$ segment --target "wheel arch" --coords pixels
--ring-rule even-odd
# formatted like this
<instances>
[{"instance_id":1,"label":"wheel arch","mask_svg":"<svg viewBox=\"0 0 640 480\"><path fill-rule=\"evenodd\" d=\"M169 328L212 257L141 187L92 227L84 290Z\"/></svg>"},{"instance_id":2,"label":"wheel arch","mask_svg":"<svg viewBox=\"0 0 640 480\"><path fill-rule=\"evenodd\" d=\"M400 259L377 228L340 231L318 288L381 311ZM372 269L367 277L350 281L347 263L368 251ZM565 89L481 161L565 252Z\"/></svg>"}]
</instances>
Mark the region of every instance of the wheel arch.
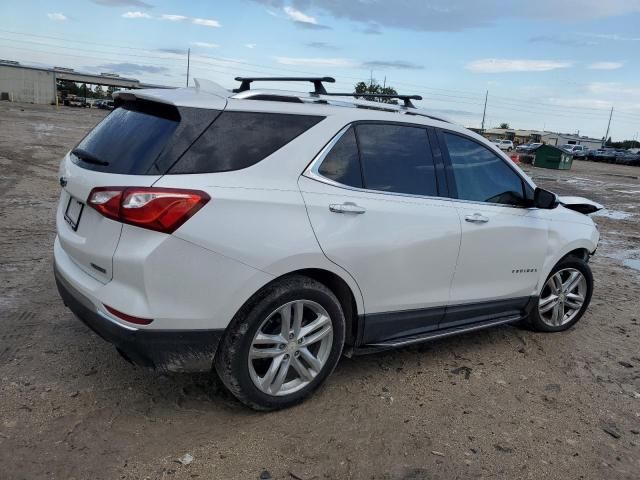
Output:
<instances>
[{"instance_id":1,"label":"wheel arch","mask_svg":"<svg viewBox=\"0 0 640 480\"><path fill-rule=\"evenodd\" d=\"M536 289L536 293L537 295L540 291L551 271L558 263L567 257L572 256L587 261L589 257L595 250L595 246L586 240L582 240L580 241L572 242L559 251L554 252L554 254L548 258L543 267L538 282Z\"/></svg>"},{"instance_id":2,"label":"wheel arch","mask_svg":"<svg viewBox=\"0 0 640 480\"><path fill-rule=\"evenodd\" d=\"M344 279L334 272L319 268L309 268L293 271L286 275L298 274L312 278L328 287L336 296L340 302L345 318L345 344L353 346L357 343L359 323L358 322L358 308L355 295L348 283Z\"/></svg>"},{"instance_id":3,"label":"wheel arch","mask_svg":"<svg viewBox=\"0 0 640 480\"><path fill-rule=\"evenodd\" d=\"M306 267L280 272L263 285L249 297L239 309L240 312L247 304L252 302L266 289L273 284L293 275L302 275L313 279L324 285L332 291L339 301L345 316L346 327L345 344L351 346L356 345L360 328L359 319L363 318L364 310L364 305L362 295L358 286L353 279L347 274L342 275L332 269L320 267Z\"/></svg>"}]
</instances>

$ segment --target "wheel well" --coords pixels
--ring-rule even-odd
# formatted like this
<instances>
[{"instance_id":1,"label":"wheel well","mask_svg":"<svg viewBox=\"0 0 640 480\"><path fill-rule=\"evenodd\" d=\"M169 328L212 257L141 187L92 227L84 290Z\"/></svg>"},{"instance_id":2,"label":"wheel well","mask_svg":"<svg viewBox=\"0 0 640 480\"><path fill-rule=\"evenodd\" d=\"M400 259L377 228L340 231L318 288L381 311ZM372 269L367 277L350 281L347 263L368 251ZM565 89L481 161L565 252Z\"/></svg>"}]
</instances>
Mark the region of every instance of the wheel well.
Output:
<instances>
[{"instance_id":1,"label":"wheel well","mask_svg":"<svg viewBox=\"0 0 640 480\"><path fill-rule=\"evenodd\" d=\"M586 261L588 260L590 255L588 250L584 248L578 248L566 254L561 260L571 256Z\"/></svg>"},{"instance_id":2,"label":"wheel well","mask_svg":"<svg viewBox=\"0 0 640 480\"><path fill-rule=\"evenodd\" d=\"M357 336L358 322L357 308L355 298L351 289L348 285L341 277L334 273L327 270L319 269L303 269L287 273L287 275L298 274L312 278L328 287L336 296L340 303L345 316L346 328L345 343L352 346L355 345Z\"/></svg>"}]
</instances>

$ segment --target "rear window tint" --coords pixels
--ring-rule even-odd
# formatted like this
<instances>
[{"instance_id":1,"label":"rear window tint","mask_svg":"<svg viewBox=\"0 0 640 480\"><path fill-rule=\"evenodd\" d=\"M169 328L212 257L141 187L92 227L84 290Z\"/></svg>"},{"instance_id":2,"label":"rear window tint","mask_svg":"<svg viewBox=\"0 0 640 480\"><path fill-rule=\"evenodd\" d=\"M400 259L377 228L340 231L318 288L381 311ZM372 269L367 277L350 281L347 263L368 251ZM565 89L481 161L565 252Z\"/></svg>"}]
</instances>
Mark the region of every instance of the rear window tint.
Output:
<instances>
[{"instance_id":1,"label":"rear window tint","mask_svg":"<svg viewBox=\"0 0 640 480\"><path fill-rule=\"evenodd\" d=\"M340 138L326 156L319 168L318 173L323 176L344 185L361 188L363 186L360 165L358 149L355 134L352 126Z\"/></svg>"},{"instance_id":2,"label":"rear window tint","mask_svg":"<svg viewBox=\"0 0 640 480\"><path fill-rule=\"evenodd\" d=\"M257 163L273 153L322 120L325 117L284 114L245 112L224 111L167 173L174 174L209 173L236 170L248 167Z\"/></svg>"},{"instance_id":3,"label":"rear window tint","mask_svg":"<svg viewBox=\"0 0 640 480\"><path fill-rule=\"evenodd\" d=\"M124 105L114 110L73 149L78 155L72 154L72 160L83 168L117 174L147 174L178 126L180 119L178 111L174 108L161 106L147 105L137 101L135 105Z\"/></svg>"}]
</instances>

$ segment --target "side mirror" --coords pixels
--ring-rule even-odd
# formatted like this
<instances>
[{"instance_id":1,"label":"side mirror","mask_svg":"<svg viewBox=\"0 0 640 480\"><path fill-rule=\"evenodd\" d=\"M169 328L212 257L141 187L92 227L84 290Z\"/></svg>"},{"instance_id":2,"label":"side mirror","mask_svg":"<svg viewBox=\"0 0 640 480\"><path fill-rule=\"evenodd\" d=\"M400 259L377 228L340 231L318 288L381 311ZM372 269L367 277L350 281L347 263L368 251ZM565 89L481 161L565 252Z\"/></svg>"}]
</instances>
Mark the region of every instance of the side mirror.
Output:
<instances>
[{"instance_id":1,"label":"side mirror","mask_svg":"<svg viewBox=\"0 0 640 480\"><path fill-rule=\"evenodd\" d=\"M544 209L553 209L557 207L559 203L557 195L552 192L536 187L534 194L533 206L537 208Z\"/></svg>"}]
</instances>

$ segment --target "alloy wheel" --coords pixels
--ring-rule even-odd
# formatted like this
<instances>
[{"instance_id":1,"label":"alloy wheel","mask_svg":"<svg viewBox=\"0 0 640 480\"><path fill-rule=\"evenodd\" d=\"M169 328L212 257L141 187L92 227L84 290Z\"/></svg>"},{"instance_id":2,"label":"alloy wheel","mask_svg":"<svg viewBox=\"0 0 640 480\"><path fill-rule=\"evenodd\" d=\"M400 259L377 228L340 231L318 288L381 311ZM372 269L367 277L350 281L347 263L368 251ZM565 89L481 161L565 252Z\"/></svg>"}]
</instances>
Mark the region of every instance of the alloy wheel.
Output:
<instances>
[{"instance_id":1,"label":"alloy wheel","mask_svg":"<svg viewBox=\"0 0 640 480\"><path fill-rule=\"evenodd\" d=\"M250 346L248 362L250 376L255 386L264 393L275 396L283 396L296 392L308 385L322 370L330 355L333 342L333 328L330 316L320 304L309 300L296 300L280 306L264 320L256 332Z\"/></svg>"},{"instance_id":2,"label":"alloy wheel","mask_svg":"<svg viewBox=\"0 0 640 480\"><path fill-rule=\"evenodd\" d=\"M562 326L572 321L577 315L583 306L587 293L587 282L585 277L579 270L572 268L567 268L554 273L547 281L541 293L538 308L540 318L547 326L556 327Z\"/></svg>"}]
</instances>

